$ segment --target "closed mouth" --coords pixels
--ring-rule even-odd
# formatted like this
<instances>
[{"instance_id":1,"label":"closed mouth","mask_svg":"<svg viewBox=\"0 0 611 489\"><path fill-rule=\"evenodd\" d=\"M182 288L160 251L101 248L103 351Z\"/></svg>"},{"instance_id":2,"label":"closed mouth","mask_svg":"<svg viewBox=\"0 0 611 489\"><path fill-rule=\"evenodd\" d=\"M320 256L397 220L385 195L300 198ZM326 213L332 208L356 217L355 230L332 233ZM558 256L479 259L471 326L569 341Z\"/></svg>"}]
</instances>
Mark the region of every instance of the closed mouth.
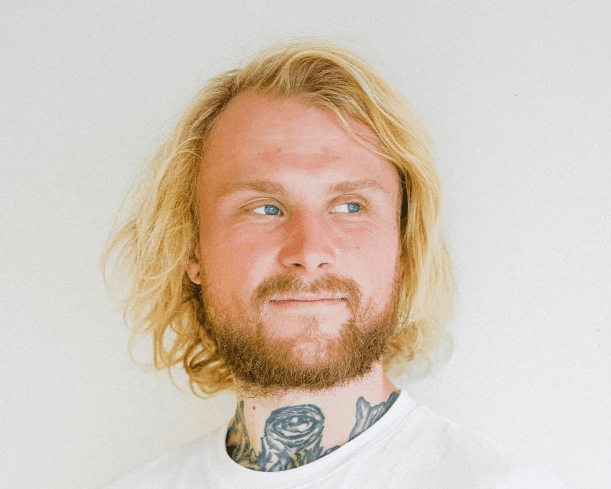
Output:
<instances>
[{"instance_id":1,"label":"closed mouth","mask_svg":"<svg viewBox=\"0 0 611 489\"><path fill-rule=\"evenodd\" d=\"M319 299L293 299L275 300L269 301L273 303L295 302L317 302L330 301L334 301L345 300L342 298L323 298Z\"/></svg>"}]
</instances>

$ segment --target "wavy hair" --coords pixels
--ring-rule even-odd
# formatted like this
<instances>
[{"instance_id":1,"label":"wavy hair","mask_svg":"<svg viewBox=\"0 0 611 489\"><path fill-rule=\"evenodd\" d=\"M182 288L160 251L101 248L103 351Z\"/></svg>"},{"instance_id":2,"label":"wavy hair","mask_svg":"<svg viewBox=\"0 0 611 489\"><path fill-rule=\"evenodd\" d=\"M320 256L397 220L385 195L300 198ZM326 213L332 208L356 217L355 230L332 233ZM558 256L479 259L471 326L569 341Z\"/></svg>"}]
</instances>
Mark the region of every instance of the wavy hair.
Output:
<instances>
[{"instance_id":1,"label":"wavy hair","mask_svg":"<svg viewBox=\"0 0 611 489\"><path fill-rule=\"evenodd\" d=\"M400 373L417 357L424 359L430 368L430 354L439 337L449 338L444 328L453 315L455 287L442 213L442 187L432 154L432 145L423 122L409 102L366 62L349 50L323 40L302 39L275 44L261 52L244 67L228 71L210 80L191 101L170 135L149 162L122 205L102 257L101 267L105 282L109 261L126 273L128 290L122 301L124 319L132 329L132 342L143 333L153 340L153 364L157 369L170 368L181 364L188 375L191 388L196 395L211 395L235 387L233 375L218 353L215 341L207 332L206 315L199 297L201 289L188 278L186 270L191 244L199 242L198 205L196 186L202 160L216 124L226 105L241 92L252 90L286 96L299 96L338 115L348 131L347 117L369 126L381 141L381 154L394 164L403 186L399 205L402 275L402 284L396 333L383 358L384 370Z\"/></svg>"}]
</instances>

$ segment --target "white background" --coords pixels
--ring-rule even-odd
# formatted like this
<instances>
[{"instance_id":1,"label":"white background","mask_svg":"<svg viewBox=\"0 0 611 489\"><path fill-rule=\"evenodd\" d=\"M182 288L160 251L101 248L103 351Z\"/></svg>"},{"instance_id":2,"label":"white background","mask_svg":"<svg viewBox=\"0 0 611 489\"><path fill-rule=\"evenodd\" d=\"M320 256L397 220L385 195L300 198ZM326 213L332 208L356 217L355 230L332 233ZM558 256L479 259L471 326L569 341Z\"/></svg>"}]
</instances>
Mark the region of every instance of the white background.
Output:
<instances>
[{"instance_id":1,"label":"white background","mask_svg":"<svg viewBox=\"0 0 611 489\"><path fill-rule=\"evenodd\" d=\"M115 306L108 300L97 264L113 218L140 164L152 153L181 109L208 77L241 64L262 47L288 36L322 35L360 52L415 105L429 126L437 146L438 166L444 183L446 214L459 290L456 317L450 327L455 340L454 356L442 371L421 382L396 381L439 414L484 433L514 451L553 470L569 488L603 489L611 484L611 226L610 171L611 137L611 5L607 0L449 1L256 1L81 1L5 1L0 8L0 196L1 202L0 247L0 485L4 488L96 488L178 444L208 432L227 421L235 406L227 394L205 402L173 387L164 375L145 374L131 363L126 352L128 333Z\"/></svg>"}]
</instances>

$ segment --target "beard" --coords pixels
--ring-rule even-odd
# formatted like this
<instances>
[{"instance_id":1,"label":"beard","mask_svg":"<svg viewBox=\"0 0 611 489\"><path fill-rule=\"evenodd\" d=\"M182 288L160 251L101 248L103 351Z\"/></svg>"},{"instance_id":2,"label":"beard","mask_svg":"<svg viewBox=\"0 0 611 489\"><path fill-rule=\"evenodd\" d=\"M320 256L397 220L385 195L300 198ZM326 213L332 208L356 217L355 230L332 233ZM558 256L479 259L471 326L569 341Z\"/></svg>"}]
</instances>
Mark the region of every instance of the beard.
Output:
<instances>
[{"instance_id":1,"label":"beard","mask_svg":"<svg viewBox=\"0 0 611 489\"><path fill-rule=\"evenodd\" d=\"M253 396L281 395L293 390L317 392L344 385L369 373L375 363L380 361L396 331L397 316L402 283L400 262L397 260L390 293L385 304L376 308L372 300L364 305L360 289L355 281L328 274L307 285L298 274L289 274L273 278L262 283L253 294L250 309L246 308L241 301L226 302L210 293L214 288L203 279L200 301L205 317L200 316L200 321L216 343L217 352L232 372L242 394ZM333 333L323 330L320 315L305 313L291 315L291 322L298 321L298 333L285 337L275 331L263 313L264 306L275 296L291 297L291 294L326 294L341 295L350 312L349 318Z\"/></svg>"}]
</instances>

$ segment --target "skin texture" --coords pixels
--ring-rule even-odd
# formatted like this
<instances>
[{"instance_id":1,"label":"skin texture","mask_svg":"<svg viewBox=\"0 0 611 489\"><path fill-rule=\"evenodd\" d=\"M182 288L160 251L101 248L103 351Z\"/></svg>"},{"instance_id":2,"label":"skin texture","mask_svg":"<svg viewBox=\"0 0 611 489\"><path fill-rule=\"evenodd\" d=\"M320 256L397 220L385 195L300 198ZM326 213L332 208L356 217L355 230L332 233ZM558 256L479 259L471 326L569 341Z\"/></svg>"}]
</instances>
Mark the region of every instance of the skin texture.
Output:
<instances>
[{"instance_id":1,"label":"skin texture","mask_svg":"<svg viewBox=\"0 0 611 489\"><path fill-rule=\"evenodd\" d=\"M202 164L198 190L200 209L200 243L186 269L191 280L202 286L201 298L209 315L206 327L216 339L221 356L234 372L238 388L238 409L230 426L228 443L238 463L260 470L286 470L315 460L345 443L379 419L396 389L383 371L380 358L393 333L400 288L399 237L397 214L400 187L398 174L392 164L374 152L379 145L375 134L367 127L350 120L350 127L369 142L360 145L347 133L336 115L296 97L282 98L252 92L241 94L229 103L219 121ZM287 419L307 419L307 426L317 427L316 436L300 447L279 447L272 428L288 413L299 413ZM237 192L230 191L248 182L268 180L277 186ZM379 188L338 188L329 194L328 186L366 180ZM369 409L379 414L369 417Z\"/></svg>"}]
</instances>

